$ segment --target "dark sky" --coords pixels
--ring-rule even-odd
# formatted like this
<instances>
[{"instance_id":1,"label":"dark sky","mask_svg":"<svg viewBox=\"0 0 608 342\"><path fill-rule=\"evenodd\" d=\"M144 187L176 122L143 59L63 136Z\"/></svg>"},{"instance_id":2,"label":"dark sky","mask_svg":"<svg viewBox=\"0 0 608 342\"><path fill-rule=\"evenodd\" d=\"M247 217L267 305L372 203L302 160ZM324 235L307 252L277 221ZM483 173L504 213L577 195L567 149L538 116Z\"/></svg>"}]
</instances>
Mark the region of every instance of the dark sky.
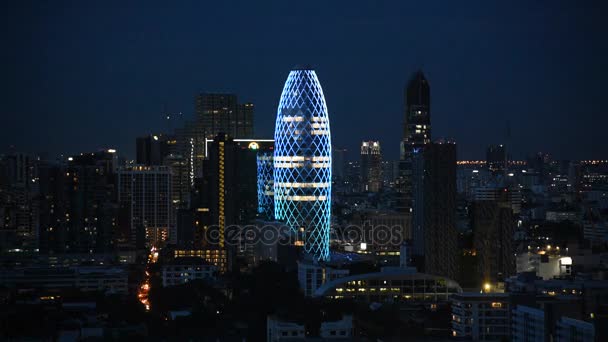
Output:
<instances>
[{"instance_id":1,"label":"dark sky","mask_svg":"<svg viewBox=\"0 0 608 342\"><path fill-rule=\"evenodd\" d=\"M14 144L18 150L75 153L112 146L133 157L135 136L164 130L163 109L193 116L193 97L198 91L235 91L241 100L256 103L256 129L260 136L271 137L280 93L289 69L296 64L312 64L318 72L328 103L334 145L350 148L350 158L355 157L361 139L380 139L387 158L397 158L403 123L403 87L413 71L422 67L431 85L433 137L450 137L458 141L460 158L483 158L486 144L506 142L506 121L510 121L512 153L516 159L534 151L547 151L559 158L608 158L606 96L608 72L608 46L606 1L479 1L193 1L2 1L0 19L2 46L0 54L1 151Z\"/></svg>"}]
</instances>

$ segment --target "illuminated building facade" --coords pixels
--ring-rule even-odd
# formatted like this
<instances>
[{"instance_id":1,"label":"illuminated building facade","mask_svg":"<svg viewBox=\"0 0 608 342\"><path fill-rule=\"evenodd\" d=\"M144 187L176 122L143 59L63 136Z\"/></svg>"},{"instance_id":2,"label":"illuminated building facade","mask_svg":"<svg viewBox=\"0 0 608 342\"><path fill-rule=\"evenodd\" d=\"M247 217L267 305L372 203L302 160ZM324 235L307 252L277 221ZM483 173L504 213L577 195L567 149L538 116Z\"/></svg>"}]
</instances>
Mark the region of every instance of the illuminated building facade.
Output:
<instances>
[{"instance_id":1,"label":"illuminated building facade","mask_svg":"<svg viewBox=\"0 0 608 342\"><path fill-rule=\"evenodd\" d=\"M325 98L315 71L308 68L297 68L291 71L285 83L278 107L275 130L274 173L275 219L284 220L288 226L295 230L304 230L304 238L305 252L315 260L329 261L329 238L331 207L331 185L332 167L330 126Z\"/></svg>"}]
</instances>

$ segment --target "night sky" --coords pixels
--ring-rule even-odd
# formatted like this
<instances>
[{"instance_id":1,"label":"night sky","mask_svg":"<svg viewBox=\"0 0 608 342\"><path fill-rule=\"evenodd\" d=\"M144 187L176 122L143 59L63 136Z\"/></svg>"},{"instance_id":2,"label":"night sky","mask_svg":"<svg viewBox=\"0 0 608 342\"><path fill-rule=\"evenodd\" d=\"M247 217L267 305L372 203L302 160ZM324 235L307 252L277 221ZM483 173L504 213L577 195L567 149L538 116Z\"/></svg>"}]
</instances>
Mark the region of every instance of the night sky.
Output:
<instances>
[{"instance_id":1,"label":"night sky","mask_svg":"<svg viewBox=\"0 0 608 342\"><path fill-rule=\"evenodd\" d=\"M2 48L0 55L0 88L1 110L0 152L13 145L21 152L77 153L111 146L133 158L135 136L166 130L163 112L183 112L186 117L193 117L195 93L206 91L236 92L241 100L256 103L256 131L260 137L272 137L278 101L287 73L296 64L312 64L317 71L328 103L334 146L347 147L354 159L361 139L380 139L387 159L397 158L403 123L403 87L413 72L422 67L431 86L433 138L448 137L457 140L460 159L482 159L487 144L507 142L506 132L509 121L513 158L523 158L527 153L546 151L558 158L608 158L606 96L608 74L607 1L504 1L500 5L492 1L467 2L463 1L152 1L2 1L0 17Z\"/></svg>"}]
</instances>

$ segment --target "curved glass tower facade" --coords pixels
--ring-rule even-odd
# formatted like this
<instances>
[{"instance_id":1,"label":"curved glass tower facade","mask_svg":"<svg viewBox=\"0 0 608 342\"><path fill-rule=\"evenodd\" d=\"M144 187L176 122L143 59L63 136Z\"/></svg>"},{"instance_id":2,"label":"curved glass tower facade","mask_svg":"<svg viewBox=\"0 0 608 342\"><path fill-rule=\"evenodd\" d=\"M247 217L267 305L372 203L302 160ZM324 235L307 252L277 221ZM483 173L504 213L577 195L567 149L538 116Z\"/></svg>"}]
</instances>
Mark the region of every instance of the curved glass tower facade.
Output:
<instances>
[{"instance_id":1,"label":"curved glass tower facade","mask_svg":"<svg viewBox=\"0 0 608 342\"><path fill-rule=\"evenodd\" d=\"M275 129L274 174L275 218L284 222L295 231L303 231L305 252L316 260L329 261L329 238L331 207L331 144L330 127L326 103L321 86L314 70L307 68L297 68L291 71L285 83L278 107Z\"/></svg>"}]
</instances>

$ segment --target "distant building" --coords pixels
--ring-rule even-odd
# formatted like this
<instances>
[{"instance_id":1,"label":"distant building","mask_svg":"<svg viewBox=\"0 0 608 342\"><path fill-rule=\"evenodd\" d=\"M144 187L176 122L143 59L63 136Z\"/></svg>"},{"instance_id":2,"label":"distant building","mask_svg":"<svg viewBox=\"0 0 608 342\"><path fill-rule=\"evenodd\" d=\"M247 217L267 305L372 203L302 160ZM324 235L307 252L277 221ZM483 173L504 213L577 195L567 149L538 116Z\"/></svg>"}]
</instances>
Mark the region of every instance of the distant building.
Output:
<instances>
[{"instance_id":1,"label":"distant building","mask_svg":"<svg viewBox=\"0 0 608 342\"><path fill-rule=\"evenodd\" d=\"M80 267L39 267L23 268L11 270L0 270L0 284L12 288L16 287L23 290L27 288L55 290L66 290L74 288L84 291L100 291L125 294L128 294L128 272L126 268L114 266L110 267L104 266L85 266Z\"/></svg>"},{"instance_id":2,"label":"distant building","mask_svg":"<svg viewBox=\"0 0 608 342\"><path fill-rule=\"evenodd\" d=\"M275 342L286 341L290 339L306 339L306 330L305 325L294 322L285 321L281 320L274 316L268 316L267 321L267 342Z\"/></svg>"},{"instance_id":3,"label":"distant building","mask_svg":"<svg viewBox=\"0 0 608 342\"><path fill-rule=\"evenodd\" d=\"M302 340L315 340L319 339L323 341L331 340L345 341L354 339L353 319L352 315L344 315L340 320L332 321L322 321L319 328L319 337L308 336L305 323L293 322L282 320L275 316L267 316L267 341L272 342Z\"/></svg>"},{"instance_id":4,"label":"distant building","mask_svg":"<svg viewBox=\"0 0 608 342\"><path fill-rule=\"evenodd\" d=\"M516 187L506 187L490 185L484 185L486 186L475 187L473 190L473 201L498 201L509 206L512 210L514 214L518 214L521 212L522 198L521 190Z\"/></svg>"},{"instance_id":5,"label":"distant building","mask_svg":"<svg viewBox=\"0 0 608 342\"><path fill-rule=\"evenodd\" d=\"M233 255L230 250L225 249L213 248L187 249L174 249L166 248L161 250L162 256L162 264L175 264L179 265L182 258L190 259L193 258L199 258L205 262L216 267L219 271L221 275L231 270L232 270L233 259Z\"/></svg>"},{"instance_id":6,"label":"distant building","mask_svg":"<svg viewBox=\"0 0 608 342\"><path fill-rule=\"evenodd\" d=\"M501 144L502 145L491 145L487 148L486 153L486 161L488 169L494 174L500 174L505 172L507 168L507 155L505 146Z\"/></svg>"},{"instance_id":7,"label":"distant building","mask_svg":"<svg viewBox=\"0 0 608 342\"><path fill-rule=\"evenodd\" d=\"M5 156L0 156L0 252L11 251L33 251L38 248L39 232L39 203L35 198L37 194L38 186L35 173L36 163L33 157L26 154L13 152Z\"/></svg>"},{"instance_id":8,"label":"distant building","mask_svg":"<svg viewBox=\"0 0 608 342\"><path fill-rule=\"evenodd\" d=\"M401 245L404 241L411 239L411 232L410 221L407 216L395 211L385 210L361 210L354 214L352 223L361 234L360 245L358 246L360 252L365 253L371 253L381 257L388 256L398 256Z\"/></svg>"},{"instance_id":9,"label":"distant building","mask_svg":"<svg viewBox=\"0 0 608 342\"><path fill-rule=\"evenodd\" d=\"M399 172L399 160L382 160L382 169L383 187L385 188L394 189L395 187Z\"/></svg>"},{"instance_id":10,"label":"distant building","mask_svg":"<svg viewBox=\"0 0 608 342\"><path fill-rule=\"evenodd\" d=\"M300 287L303 291L305 296L313 296L320 287L326 283L331 281L348 275L349 273L348 269L341 269L330 265L316 264L311 262L309 260L298 261L298 279Z\"/></svg>"},{"instance_id":11,"label":"distant building","mask_svg":"<svg viewBox=\"0 0 608 342\"><path fill-rule=\"evenodd\" d=\"M361 145L360 153L361 161L360 167L362 191L367 192L379 192L381 189L383 184L382 173L382 156L380 144L378 141L363 141Z\"/></svg>"}]
</instances>

